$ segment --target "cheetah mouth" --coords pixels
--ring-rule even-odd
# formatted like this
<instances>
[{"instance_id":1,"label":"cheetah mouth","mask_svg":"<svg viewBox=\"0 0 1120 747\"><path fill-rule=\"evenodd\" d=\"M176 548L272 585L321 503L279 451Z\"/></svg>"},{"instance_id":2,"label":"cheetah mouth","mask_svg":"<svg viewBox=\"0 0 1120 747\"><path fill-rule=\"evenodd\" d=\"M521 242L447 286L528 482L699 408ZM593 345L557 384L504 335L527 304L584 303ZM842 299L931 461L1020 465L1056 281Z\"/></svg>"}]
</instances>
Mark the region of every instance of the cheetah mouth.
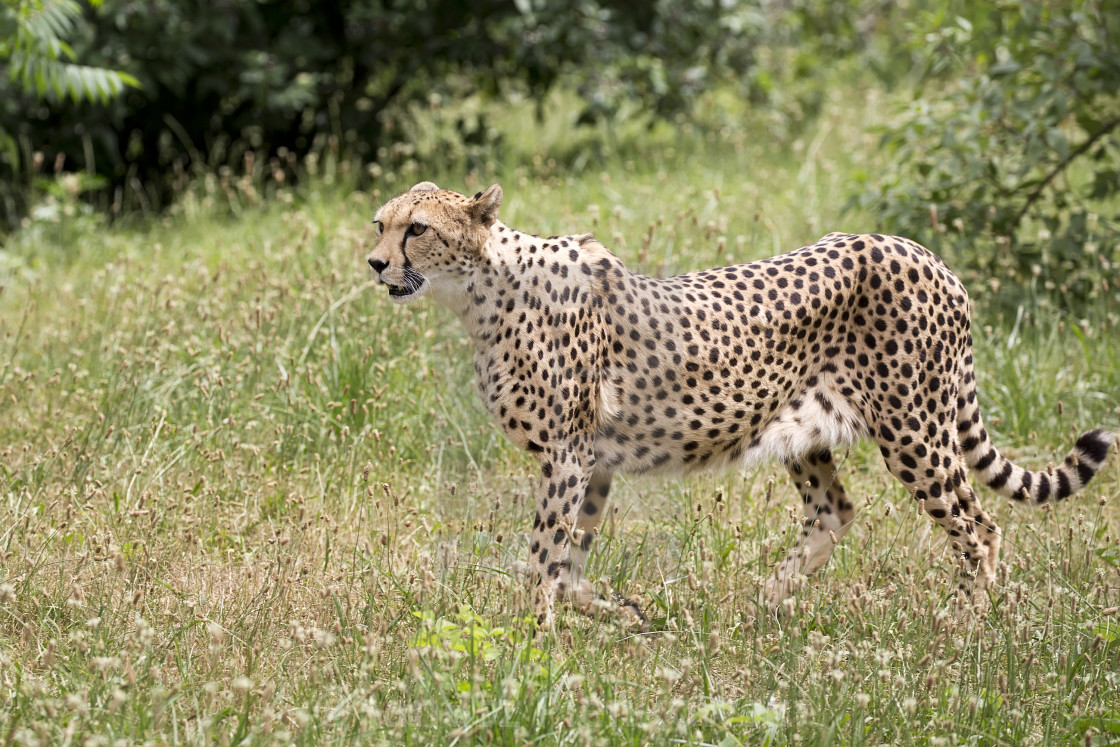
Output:
<instances>
[{"instance_id":1,"label":"cheetah mouth","mask_svg":"<svg viewBox=\"0 0 1120 747\"><path fill-rule=\"evenodd\" d=\"M410 282L406 285L398 285L390 283L386 283L390 300L395 303L408 303L417 299L425 293L429 289L430 284L426 277L415 282ZM410 280L406 278L406 282Z\"/></svg>"}]
</instances>

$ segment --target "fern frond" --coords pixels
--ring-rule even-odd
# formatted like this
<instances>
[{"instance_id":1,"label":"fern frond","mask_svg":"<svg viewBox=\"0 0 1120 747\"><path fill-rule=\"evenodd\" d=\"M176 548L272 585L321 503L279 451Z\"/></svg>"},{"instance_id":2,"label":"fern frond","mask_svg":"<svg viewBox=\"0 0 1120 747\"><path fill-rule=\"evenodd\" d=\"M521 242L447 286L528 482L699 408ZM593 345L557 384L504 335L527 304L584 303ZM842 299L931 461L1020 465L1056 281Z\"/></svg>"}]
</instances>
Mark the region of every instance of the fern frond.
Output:
<instances>
[{"instance_id":1,"label":"fern frond","mask_svg":"<svg viewBox=\"0 0 1120 747\"><path fill-rule=\"evenodd\" d=\"M30 36L38 41L57 40L64 39L73 31L82 14L81 6L73 0L39 0L24 9L25 15L21 22Z\"/></svg>"},{"instance_id":2,"label":"fern frond","mask_svg":"<svg viewBox=\"0 0 1120 747\"><path fill-rule=\"evenodd\" d=\"M25 90L32 91L40 97L52 97L60 101L68 98L75 103L90 102L105 103L124 92L129 87L138 87L139 83L133 76L118 71L49 59L41 56L17 54L12 57L13 77L17 77Z\"/></svg>"},{"instance_id":3,"label":"fern frond","mask_svg":"<svg viewBox=\"0 0 1120 747\"><path fill-rule=\"evenodd\" d=\"M15 31L0 41L0 55L9 58L11 80L19 82L23 89L40 97L53 97L60 101L68 98L75 103L90 102L106 103L130 86L140 87L138 81L126 73L103 68L77 64L75 52L65 40L82 20L82 7L74 0L7 0L8 10L3 16L10 23L14 17Z\"/></svg>"}]
</instances>

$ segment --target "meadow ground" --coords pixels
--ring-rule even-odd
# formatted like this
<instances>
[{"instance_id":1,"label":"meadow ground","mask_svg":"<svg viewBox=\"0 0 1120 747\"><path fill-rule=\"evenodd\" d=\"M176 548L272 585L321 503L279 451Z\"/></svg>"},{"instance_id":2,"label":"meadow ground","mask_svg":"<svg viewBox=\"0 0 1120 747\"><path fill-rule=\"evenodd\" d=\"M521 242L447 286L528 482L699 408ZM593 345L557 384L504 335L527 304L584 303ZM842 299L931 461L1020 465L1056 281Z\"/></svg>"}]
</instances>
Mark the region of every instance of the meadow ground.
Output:
<instances>
[{"instance_id":1,"label":"meadow ground","mask_svg":"<svg viewBox=\"0 0 1120 747\"><path fill-rule=\"evenodd\" d=\"M528 109L503 123L508 160L471 175L423 172L410 162L379 175L372 192L348 192L343 167L323 158L300 190L233 176L200 178L167 218L108 227L62 200L51 204L0 252L0 738L3 744L629 743L634 744L1105 744L1120 741L1120 459L1115 455L1086 494L1042 512L981 495L1004 532L1004 562L986 615L962 614L952 604L954 565L944 536L887 474L875 449L865 444L839 456L843 481L860 508L854 526L825 569L804 585L785 616L770 616L756 604L760 582L797 536L799 501L780 465L683 480L620 479L589 574L646 605L652 629L645 633L561 609L555 632L534 636L515 566L526 553L532 463L508 445L475 398L467 340L451 315L427 303L399 308L370 285L364 260L375 203L423 178L466 192L501 179L506 223L540 234L593 231L632 266L667 273L758 258L801 246L832 230L884 230L842 207L854 181L879 158L860 114L833 102L821 121L796 138L771 140L764 130L705 136L666 129L623 134L604 161L577 155L561 122L534 123ZM1051 295L1013 309L989 302L999 279L972 277L978 368L986 424L1004 453L1035 469L1063 458L1079 429L1116 426L1120 394L1120 311L1104 303L1072 315ZM266 187L276 194L263 207L253 204Z\"/></svg>"}]
</instances>

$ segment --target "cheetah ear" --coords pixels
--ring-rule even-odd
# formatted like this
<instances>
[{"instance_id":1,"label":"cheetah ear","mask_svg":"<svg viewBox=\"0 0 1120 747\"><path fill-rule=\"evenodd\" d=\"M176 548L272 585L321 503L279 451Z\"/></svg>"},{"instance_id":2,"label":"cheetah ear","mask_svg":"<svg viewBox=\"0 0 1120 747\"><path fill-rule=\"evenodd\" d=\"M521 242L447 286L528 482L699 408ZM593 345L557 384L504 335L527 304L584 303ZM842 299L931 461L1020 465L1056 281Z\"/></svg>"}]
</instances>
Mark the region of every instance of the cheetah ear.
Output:
<instances>
[{"instance_id":1,"label":"cheetah ear","mask_svg":"<svg viewBox=\"0 0 1120 747\"><path fill-rule=\"evenodd\" d=\"M409 192L432 191L440 190L438 186L432 182L428 181L424 181L417 184L410 189Z\"/></svg>"},{"instance_id":2,"label":"cheetah ear","mask_svg":"<svg viewBox=\"0 0 1120 747\"><path fill-rule=\"evenodd\" d=\"M502 201L503 193L501 187L497 184L493 184L486 190L475 195L474 199L467 209L472 218L488 228L497 219L498 211Z\"/></svg>"}]
</instances>

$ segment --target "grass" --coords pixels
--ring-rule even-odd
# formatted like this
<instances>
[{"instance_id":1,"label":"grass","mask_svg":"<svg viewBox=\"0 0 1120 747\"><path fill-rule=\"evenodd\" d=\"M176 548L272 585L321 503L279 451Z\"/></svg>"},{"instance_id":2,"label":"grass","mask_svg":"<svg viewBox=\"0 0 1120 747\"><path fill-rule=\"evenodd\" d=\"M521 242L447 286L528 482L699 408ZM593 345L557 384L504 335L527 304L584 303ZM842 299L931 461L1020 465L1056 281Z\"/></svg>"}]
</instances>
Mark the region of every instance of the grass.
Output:
<instances>
[{"instance_id":1,"label":"grass","mask_svg":"<svg viewBox=\"0 0 1120 747\"><path fill-rule=\"evenodd\" d=\"M326 160L298 191L248 180L201 178L169 217L110 227L71 208L28 226L0 252L0 737L4 744L539 743L802 744L1113 743L1120 739L1120 542L1120 460L1114 457L1087 494L1047 511L1030 511L981 495L1005 532L1003 565L989 612L979 618L955 611L950 550L866 444L841 457L841 475L861 512L829 566L804 586L785 616L769 616L756 603L760 583L797 533L797 497L779 465L682 481L621 480L589 574L644 603L654 628L647 634L562 609L556 631L538 636L527 621L528 599L513 570L526 551L532 466L490 423L474 392L467 341L449 314L426 304L401 309L370 289L363 265L375 203L425 177L465 192L501 179L506 223L542 234L593 230L633 266L664 273L762 257L805 244L830 230L867 230L866 216L840 213L853 175L877 157L861 111L835 100L822 123L786 140L745 128L710 137L689 128L621 129L603 159L588 158L560 119L535 124L526 105L501 120L505 156L469 175L426 173L406 156L380 175L373 193L348 192L345 167ZM1116 425L1120 392L1120 338L1115 307L1100 306L1078 319L1050 302L1006 317L974 280L977 358L986 421L1004 452L1035 468L1063 457L1078 429Z\"/></svg>"}]
</instances>

